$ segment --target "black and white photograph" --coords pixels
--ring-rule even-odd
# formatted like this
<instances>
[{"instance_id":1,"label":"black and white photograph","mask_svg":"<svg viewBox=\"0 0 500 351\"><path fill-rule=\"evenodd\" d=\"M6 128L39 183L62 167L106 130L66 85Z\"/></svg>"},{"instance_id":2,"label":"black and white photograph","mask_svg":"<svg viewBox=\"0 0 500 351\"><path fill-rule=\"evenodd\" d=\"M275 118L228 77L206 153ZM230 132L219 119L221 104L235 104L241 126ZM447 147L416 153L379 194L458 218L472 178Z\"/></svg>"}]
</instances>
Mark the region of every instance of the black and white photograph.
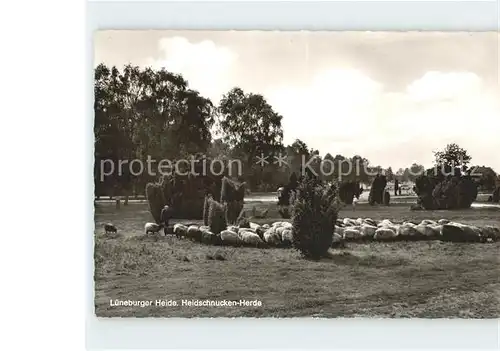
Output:
<instances>
[{"instance_id":1,"label":"black and white photograph","mask_svg":"<svg viewBox=\"0 0 500 351\"><path fill-rule=\"evenodd\" d=\"M213 317L424 318L492 319L500 317L500 143L499 32L278 31L124 30L99 30L93 35L94 103L94 211L93 256L94 304L96 317L209 318Z\"/></svg>"}]
</instances>

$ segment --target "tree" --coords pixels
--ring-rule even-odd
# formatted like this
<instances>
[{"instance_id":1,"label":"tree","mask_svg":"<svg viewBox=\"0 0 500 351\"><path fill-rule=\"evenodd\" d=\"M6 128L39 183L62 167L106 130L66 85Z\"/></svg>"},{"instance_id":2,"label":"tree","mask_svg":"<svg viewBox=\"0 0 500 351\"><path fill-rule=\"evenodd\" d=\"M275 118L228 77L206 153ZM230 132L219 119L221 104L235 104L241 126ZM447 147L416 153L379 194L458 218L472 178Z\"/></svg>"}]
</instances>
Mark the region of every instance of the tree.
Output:
<instances>
[{"instance_id":1,"label":"tree","mask_svg":"<svg viewBox=\"0 0 500 351\"><path fill-rule=\"evenodd\" d=\"M255 163L257 156L267 156L271 158L283 149L282 143L283 133L281 124L282 116L275 112L262 95L250 93L246 95L241 88L234 88L223 96L218 109L219 117L219 126L224 135L223 139L230 147L244 152L246 170L249 175L251 186L255 186L258 182L257 178L262 172Z\"/></svg>"},{"instance_id":2,"label":"tree","mask_svg":"<svg viewBox=\"0 0 500 351\"><path fill-rule=\"evenodd\" d=\"M301 181L298 187L297 198L293 205L293 216L292 220L293 228L293 246L297 250L306 258L313 259L319 259L326 255L333 242L333 234L339 210L338 190L336 182L330 185L326 185L319 179L306 175Z\"/></svg>"},{"instance_id":3,"label":"tree","mask_svg":"<svg viewBox=\"0 0 500 351\"><path fill-rule=\"evenodd\" d=\"M482 190L489 191L494 190L496 187L497 179L497 175L495 171L491 167L487 167L483 165L484 166L478 166L470 168L472 174L470 175L475 175L479 176L479 183Z\"/></svg>"},{"instance_id":4,"label":"tree","mask_svg":"<svg viewBox=\"0 0 500 351\"><path fill-rule=\"evenodd\" d=\"M439 166L443 165L446 166L463 168L467 166L471 159L466 150L454 143L449 144L441 151L434 152L435 160L435 165Z\"/></svg>"},{"instance_id":5,"label":"tree","mask_svg":"<svg viewBox=\"0 0 500 351\"><path fill-rule=\"evenodd\" d=\"M418 165L420 164L413 163L409 169L407 173L408 180L412 182L415 182L416 178L420 175L425 171L425 167L422 165Z\"/></svg>"},{"instance_id":6,"label":"tree","mask_svg":"<svg viewBox=\"0 0 500 351\"><path fill-rule=\"evenodd\" d=\"M163 159L174 160L187 155L206 151L211 141L210 130L214 122L215 109L210 100L202 96L197 92L188 88L187 81L181 76L164 70L141 69L136 66L126 65L121 70L101 64L96 67L94 74L94 100L95 122L94 126L95 142L95 178L96 192L128 191L132 188L143 188L148 181L153 181L154 175L143 172L135 176L126 165L120 175L117 169L120 160L140 159L144 162L148 156L157 162ZM101 160L111 159L115 166L115 172L101 181L102 176L100 168Z\"/></svg>"}]
</instances>

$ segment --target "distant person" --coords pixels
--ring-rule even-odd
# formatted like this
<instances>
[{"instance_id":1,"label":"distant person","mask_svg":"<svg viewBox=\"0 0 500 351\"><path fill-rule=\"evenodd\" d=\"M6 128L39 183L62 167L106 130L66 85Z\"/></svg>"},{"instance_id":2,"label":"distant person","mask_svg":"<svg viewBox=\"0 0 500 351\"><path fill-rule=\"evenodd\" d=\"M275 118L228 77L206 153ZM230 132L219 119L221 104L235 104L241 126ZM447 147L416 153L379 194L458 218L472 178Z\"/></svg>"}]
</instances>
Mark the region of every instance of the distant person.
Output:
<instances>
[{"instance_id":1,"label":"distant person","mask_svg":"<svg viewBox=\"0 0 500 351\"><path fill-rule=\"evenodd\" d=\"M352 204L353 210L354 211L356 210L356 206L359 201L359 198L358 197L354 197L353 200Z\"/></svg>"}]
</instances>

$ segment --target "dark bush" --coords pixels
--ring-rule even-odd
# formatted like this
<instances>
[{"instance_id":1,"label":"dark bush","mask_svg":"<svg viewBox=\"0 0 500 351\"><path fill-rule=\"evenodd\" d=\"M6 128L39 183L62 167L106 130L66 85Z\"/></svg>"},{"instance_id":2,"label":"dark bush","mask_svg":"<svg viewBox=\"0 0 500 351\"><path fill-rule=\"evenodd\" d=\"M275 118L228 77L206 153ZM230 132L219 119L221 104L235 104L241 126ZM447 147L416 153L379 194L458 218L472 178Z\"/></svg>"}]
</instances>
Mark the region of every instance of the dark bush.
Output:
<instances>
[{"instance_id":1,"label":"dark bush","mask_svg":"<svg viewBox=\"0 0 500 351\"><path fill-rule=\"evenodd\" d=\"M202 219L204 212L204 201L205 195L209 194L216 196L220 195L222 178L220 176L202 175L196 175L190 172L186 175L178 175L176 172L171 175L164 175L155 183L148 183L146 186L146 193L151 213L156 222L159 220L159 214L164 205L169 205L172 210L172 218L189 219Z\"/></svg>"},{"instance_id":2,"label":"dark bush","mask_svg":"<svg viewBox=\"0 0 500 351\"><path fill-rule=\"evenodd\" d=\"M384 191L383 202L383 203L385 206L389 206L390 204L390 199L391 197L389 192L388 191Z\"/></svg>"},{"instance_id":3,"label":"dark bush","mask_svg":"<svg viewBox=\"0 0 500 351\"><path fill-rule=\"evenodd\" d=\"M226 222L229 224L236 224L238 218L243 208L244 203L245 189L246 182L238 183L226 177L225 176L222 180L221 194L220 198L220 202L226 205Z\"/></svg>"},{"instance_id":4,"label":"dark bush","mask_svg":"<svg viewBox=\"0 0 500 351\"><path fill-rule=\"evenodd\" d=\"M492 198L492 202L496 203L500 202L500 186L498 186L493 193L491 197Z\"/></svg>"},{"instance_id":5,"label":"dark bush","mask_svg":"<svg viewBox=\"0 0 500 351\"><path fill-rule=\"evenodd\" d=\"M339 188L339 197L341 201L350 206L353 202L354 197L359 198L363 190L359 183L360 182L352 181L345 181L340 183Z\"/></svg>"},{"instance_id":6,"label":"dark bush","mask_svg":"<svg viewBox=\"0 0 500 351\"><path fill-rule=\"evenodd\" d=\"M226 211L226 207L220 203L216 201L211 198L208 198L208 226L210 227L210 231L214 234L218 234L227 228L226 215L225 216Z\"/></svg>"},{"instance_id":7,"label":"dark bush","mask_svg":"<svg viewBox=\"0 0 500 351\"><path fill-rule=\"evenodd\" d=\"M387 180L385 175L377 174L372 182L368 200L370 205L381 204L383 204L383 199L385 188L387 184Z\"/></svg>"},{"instance_id":8,"label":"dark bush","mask_svg":"<svg viewBox=\"0 0 500 351\"><path fill-rule=\"evenodd\" d=\"M145 191L149 206L150 213L157 224L160 224L161 220L160 215L161 215L161 211L165 204L166 203L163 194L162 189L160 184L156 183L148 183L146 186Z\"/></svg>"},{"instance_id":9,"label":"dark bush","mask_svg":"<svg viewBox=\"0 0 500 351\"><path fill-rule=\"evenodd\" d=\"M424 210L440 210L463 209L470 208L471 204L476 200L478 192L478 185L468 174L462 175L459 168L453 169L444 167L442 168L433 168L429 169L421 175L416 178L415 185L415 191L418 197L418 203Z\"/></svg>"},{"instance_id":10,"label":"dark bush","mask_svg":"<svg viewBox=\"0 0 500 351\"><path fill-rule=\"evenodd\" d=\"M332 244L335 225L338 216L339 204L337 184L329 185L324 185L317 179L306 176L301 181L297 190L297 198L293 206L293 215L292 222L294 231L293 240L293 247L299 251L305 258L318 259L325 256Z\"/></svg>"}]
</instances>

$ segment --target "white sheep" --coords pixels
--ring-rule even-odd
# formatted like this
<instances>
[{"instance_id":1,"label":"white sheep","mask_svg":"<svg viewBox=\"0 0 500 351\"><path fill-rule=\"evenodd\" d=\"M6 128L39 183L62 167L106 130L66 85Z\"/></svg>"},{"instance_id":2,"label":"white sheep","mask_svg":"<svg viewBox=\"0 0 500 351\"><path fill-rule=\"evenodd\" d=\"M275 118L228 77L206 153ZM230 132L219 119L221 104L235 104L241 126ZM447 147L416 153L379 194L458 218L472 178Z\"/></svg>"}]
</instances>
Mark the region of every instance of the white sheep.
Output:
<instances>
[{"instance_id":1,"label":"white sheep","mask_svg":"<svg viewBox=\"0 0 500 351\"><path fill-rule=\"evenodd\" d=\"M374 240L389 240L394 239L397 237L397 233L389 228L384 227L376 230L374 237Z\"/></svg>"},{"instance_id":2,"label":"white sheep","mask_svg":"<svg viewBox=\"0 0 500 351\"><path fill-rule=\"evenodd\" d=\"M273 227L264 232L264 238L265 242L271 245L279 245L281 242L281 235L277 233L276 233L275 229L277 228Z\"/></svg>"},{"instance_id":3,"label":"white sheep","mask_svg":"<svg viewBox=\"0 0 500 351\"><path fill-rule=\"evenodd\" d=\"M242 242L246 244L258 247L259 246L263 244L263 242L259 236L253 232L241 230L238 234Z\"/></svg>"},{"instance_id":4,"label":"white sheep","mask_svg":"<svg viewBox=\"0 0 500 351\"><path fill-rule=\"evenodd\" d=\"M117 229L114 225L110 223L105 223L107 224L104 224L105 233L107 234L108 233L117 233Z\"/></svg>"},{"instance_id":5,"label":"white sheep","mask_svg":"<svg viewBox=\"0 0 500 351\"><path fill-rule=\"evenodd\" d=\"M233 231L227 230L223 230L220 234L220 236L221 240L224 245L239 245L241 244L241 240L237 233Z\"/></svg>"},{"instance_id":6,"label":"white sheep","mask_svg":"<svg viewBox=\"0 0 500 351\"><path fill-rule=\"evenodd\" d=\"M375 226L364 223L361 227L361 232L363 235L363 237L369 238L373 238L377 229L379 229Z\"/></svg>"},{"instance_id":7,"label":"white sheep","mask_svg":"<svg viewBox=\"0 0 500 351\"><path fill-rule=\"evenodd\" d=\"M436 234L436 233L432 228L430 225L424 224L420 224L415 227L415 228L421 235L422 236L426 238L431 238L435 236Z\"/></svg>"},{"instance_id":8,"label":"white sheep","mask_svg":"<svg viewBox=\"0 0 500 351\"><path fill-rule=\"evenodd\" d=\"M147 222L144 227L145 233L146 235L151 234L156 234L161 230L162 226L157 224L158 223Z\"/></svg>"},{"instance_id":9,"label":"white sheep","mask_svg":"<svg viewBox=\"0 0 500 351\"><path fill-rule=\"evenodd\" d=\"M179 238L181 237L185 237L187 234L188 227L185 225L180 223L176 223L173 228L173 231L175 235Z\"/></svg>"},{"instance_id":10,"label":"white sheep","mask_svg":"<svg viewBox=\"0 0 500 351\"><path fill-rule=\"evenodd\" d=\"M285 229L282 231L281 238L282 236L282 241L284 244L288 244L288 245L292 244L293 240L293 231L290 229Z\"/></svg>"},{"instance_id":11,"label":"white sheep","mask_svg":"<svg viewBox=\"0 0 500 351\"><path fill-rule=\"evenodd\" d=\"M363 235L359 230L351 228L346 228L343 235L344 235L344 239L347 240L351 241L352 240L359 240L363 238Z\"/></svg>"}]
</instances>

